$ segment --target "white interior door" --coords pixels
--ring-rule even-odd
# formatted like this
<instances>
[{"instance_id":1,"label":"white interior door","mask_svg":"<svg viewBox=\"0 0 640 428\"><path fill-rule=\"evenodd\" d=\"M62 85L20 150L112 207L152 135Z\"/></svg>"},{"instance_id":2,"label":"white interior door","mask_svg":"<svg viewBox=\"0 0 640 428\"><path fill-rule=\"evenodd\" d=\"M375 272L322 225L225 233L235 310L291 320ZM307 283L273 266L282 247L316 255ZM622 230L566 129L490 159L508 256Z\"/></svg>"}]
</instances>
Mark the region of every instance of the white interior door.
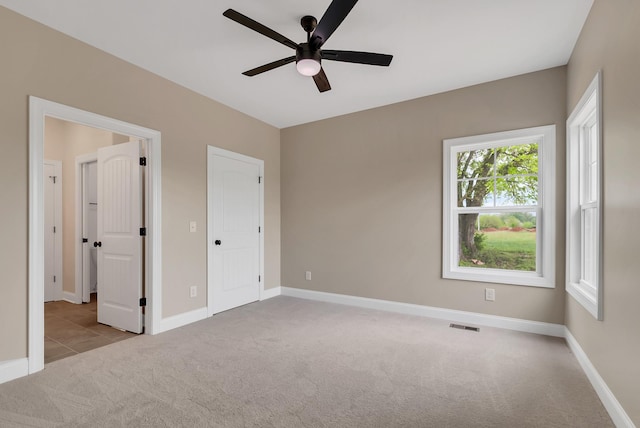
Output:
<instances>
[{"instance_id":1,"label":"white interior door","mask_svg":"<svg viewBox=\"0 0 640 428\"><path fill-rule=\"evenodd\" d=\"M136 333L142 333L142 312L139 301L142 296L142 238L140 232L142 213L140 154L140 143L136 141L98 149L97 236L98 285L98 322Z\"/></svg>"},{"instance_id":2,"label":"white interior door","mask_svg":"<svg viewBox=\"0 0 640 428\"><path fill-rule=\"evenodd\" d=\"M261 187L260 180L262 161L217 149L209 154L209 243L209 289L211 293L209 300L210 313L216 313L259 300L260 294L260 224L261 214L260 191Z\"/></svg>"},{"instance_id":3,"label":"white interior door","mask_svg":"<svg viewBox=\"0 0 640 428\"><path fill-rule=\"evenodd\" d=\"M51 160L45 160L43 164L44 206L44 239L45 265L44 298L45 302L57 300L61 299L62 289L62 177L62 165L61 161Z\"/></svg>"},{"instance_id":4,"label":"white interior door","mask_svg":"<svg viewBox=\"0 0 640 428\"><path fill-rule=\"evenodd\" d=\"M93 246L93 242L98 241L97 232L97 160L81 163L80 171L81 175L81 201L78 203L82 204L82 236L88 242L83 242L82 247L82 302L90 302L90 294L97 291L97 248Z\"/></svg>"}]
</instances>

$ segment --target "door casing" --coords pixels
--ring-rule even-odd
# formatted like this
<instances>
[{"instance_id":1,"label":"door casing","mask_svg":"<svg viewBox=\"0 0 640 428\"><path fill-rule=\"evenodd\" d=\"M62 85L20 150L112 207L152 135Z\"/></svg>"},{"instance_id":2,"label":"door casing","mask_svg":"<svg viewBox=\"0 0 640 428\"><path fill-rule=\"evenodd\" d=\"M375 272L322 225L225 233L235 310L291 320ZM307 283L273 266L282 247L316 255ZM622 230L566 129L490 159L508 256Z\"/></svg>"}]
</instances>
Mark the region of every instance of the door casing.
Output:
<instances>
[{"instance_id":1,"label":"door casing","mask_svg":"<svg viewBox=\"0 0 640 428\"><path fill-rule=\"evenodd\" d=\"M145 255L146 296L147 300L145 330L146 334L155 334L161 323L162 294L161 255L161 138L160 132L32 96L29 99L29 203L28 300L28 371L30 375L44 368L44 212L43 179L44 135L45 117L51 117L138 138L147 142L147 176L145 192L145 221L147 229L146 244L148 250Z\"/></svg>"}]
</instances>

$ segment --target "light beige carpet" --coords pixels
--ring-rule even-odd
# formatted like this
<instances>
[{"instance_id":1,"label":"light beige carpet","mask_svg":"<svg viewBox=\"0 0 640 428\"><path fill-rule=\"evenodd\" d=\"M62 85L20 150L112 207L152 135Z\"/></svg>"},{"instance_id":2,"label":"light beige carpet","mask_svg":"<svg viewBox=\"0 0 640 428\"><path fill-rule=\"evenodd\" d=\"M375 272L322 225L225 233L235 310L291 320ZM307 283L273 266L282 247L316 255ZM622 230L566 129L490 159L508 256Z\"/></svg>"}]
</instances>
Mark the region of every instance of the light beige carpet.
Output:
<instances>
[{"instance_id":1,"label":"light beige carpet","mask_svg":"<svg viewBox=\"0 0 640 428\"><path fill-rule=\"evenodd\" d=\"M141 336L48 364L43 372L0 385L0 427L55 427L246 427L608 427L613 425L582 370L562 339L482 327L479 333L449 328L448 322L283 297L279 297L223 313L201 322L155 336Z\"/></svg>"}]
</instances>

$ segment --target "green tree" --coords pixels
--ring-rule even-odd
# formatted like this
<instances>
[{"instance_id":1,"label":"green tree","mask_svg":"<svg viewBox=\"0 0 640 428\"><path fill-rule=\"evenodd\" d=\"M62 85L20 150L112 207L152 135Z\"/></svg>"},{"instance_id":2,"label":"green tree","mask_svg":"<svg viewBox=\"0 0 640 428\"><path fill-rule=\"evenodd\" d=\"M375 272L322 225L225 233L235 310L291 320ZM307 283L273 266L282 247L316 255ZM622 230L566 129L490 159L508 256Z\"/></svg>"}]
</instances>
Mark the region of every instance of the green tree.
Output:
<instances>
[{"instance_id":1,"label":"green tree","mask_svg":"<svg viewBox=\"0 0 640 428\"><path fill-rule=\"evenodd\" d=\"M535 203L537 199L538 145L534 143L460 152L457 156L457 173L458 207L476 207L502 205L523 205ZM476 255L478 250L475 240L476 230L478 222L478 213L466 213L459 216L459 225L460 257Z\"/></svg>"},{"instance_id":2,"label":"green tree","mask_svg":"<svg viewBox=\"0 0 640 428\"><path fill-rule=\"evenodd\" d=\"M501 217L497 215L484 214L479 216L480 227L481 229L492 228L499 229L505 225Z\"/></svg>"}]
</instances>

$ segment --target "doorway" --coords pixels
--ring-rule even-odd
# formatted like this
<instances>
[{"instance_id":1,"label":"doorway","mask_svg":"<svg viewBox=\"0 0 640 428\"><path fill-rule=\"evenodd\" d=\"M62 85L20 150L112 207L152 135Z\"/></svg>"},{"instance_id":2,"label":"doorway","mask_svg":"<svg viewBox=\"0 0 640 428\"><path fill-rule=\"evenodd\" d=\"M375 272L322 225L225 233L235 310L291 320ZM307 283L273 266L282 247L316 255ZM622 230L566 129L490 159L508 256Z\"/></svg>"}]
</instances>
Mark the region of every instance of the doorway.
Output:
<instances>
[{"instance_id":1,"label":"doorway","mask_svg":"<svg viewBox=\"0 0 640 428\"><path fill-rule=\"evenodd\" d=\"M64 268L64 294L60 292L47 299L48 283L61 284L62 275L53 276L45 274L45 301L59 301L45 304L45 363L70 355L99 347L130 336L109 327L136 333L142 333L142 311L139 302L144 293L142 274L143 237L139 236L139 227L144 224L141 207L143 198L144 168L139 161L145 145L139 139L50 117L45 118L45 157L57 159L57 165L67 165L61 175L52 171L53 161L45 162L45 171L52 170L44 176L46 214L52 194L63 194L62 215L65 225L52 235L58 242L63 240ZM107 234L117 232L121 242L127 232L133 235L126 255L109 240ZM60 260L51 250L51 245L45 246L45 260ZM45 245L50 240L51 228L47 226L48 214L45 219ZM119 276L115 282L110 270L118 270ZM118 263L115 267L108 263L116 256ZM98 275L103 285L98 293ZM95 245L100 241L107 241L104 247ZM114 162L118 168L110 167ZM103 230L98 234L98 226Z\"/></svg>"},{"instance_id":2,"label":"doorway","mask_svg":"<svg viewBox=\"0 0 640 428\"><path fill-rule=\"evenodd\" d=\"M29 148L29 331L28 357L30 374L44 369L44 196L43 188L44 130L46 117L52 117L83 125L137 138L147 143L146 166L147 178L145 188L146 197L143 208L146 231L146 241L148 249L145 254L143 274L147 282L145 333L154 334L155 327L160 324L161 292L161 227L160 133L152 130L34 97L30 97Z\"/></svg>"}]
</instances>

